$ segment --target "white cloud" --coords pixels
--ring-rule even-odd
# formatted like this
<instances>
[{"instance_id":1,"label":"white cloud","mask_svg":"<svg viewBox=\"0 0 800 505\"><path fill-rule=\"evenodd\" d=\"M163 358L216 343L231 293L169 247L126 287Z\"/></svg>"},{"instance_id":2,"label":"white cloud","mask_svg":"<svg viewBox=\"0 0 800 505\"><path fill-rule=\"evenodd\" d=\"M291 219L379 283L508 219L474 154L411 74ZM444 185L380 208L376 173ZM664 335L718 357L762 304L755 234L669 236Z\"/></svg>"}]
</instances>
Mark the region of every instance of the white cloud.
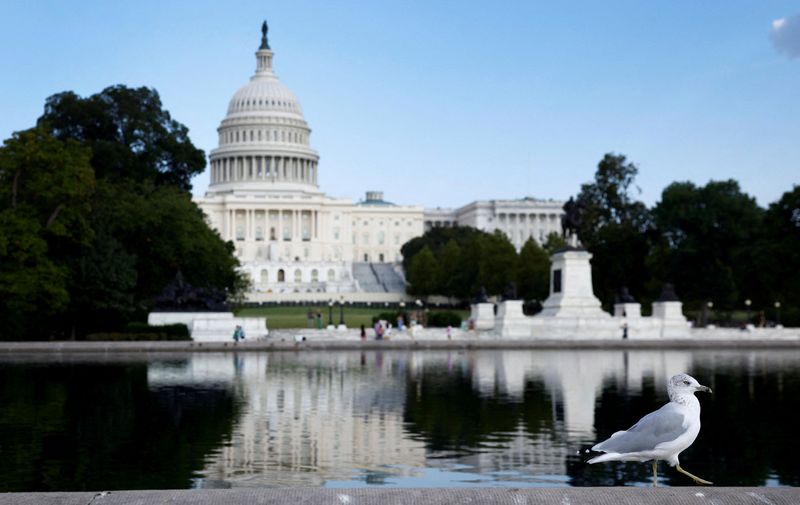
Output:
<instances>
[{"instance_id":1,"label":"white cloud","mask_svg":"<svg viewBox=\"0 0 800 505\"><path fill-rule=\"evenodd\" d=\"M800 58L800 14L792 16L777 19L772 22L772 26L770 30L770 37L776 49L791 59Z\"/></svg>"}]
</instances>

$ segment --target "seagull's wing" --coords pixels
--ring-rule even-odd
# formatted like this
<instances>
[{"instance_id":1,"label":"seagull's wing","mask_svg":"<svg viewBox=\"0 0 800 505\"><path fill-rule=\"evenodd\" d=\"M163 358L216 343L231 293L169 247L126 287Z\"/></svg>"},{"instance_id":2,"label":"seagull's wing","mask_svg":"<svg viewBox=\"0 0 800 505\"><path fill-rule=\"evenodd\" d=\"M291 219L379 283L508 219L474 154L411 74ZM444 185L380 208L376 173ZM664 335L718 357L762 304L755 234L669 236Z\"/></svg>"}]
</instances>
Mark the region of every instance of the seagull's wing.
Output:
<instances>
[{"instance_id":1,"label":"seagull's wing","mask_svg":"<svg viewBox=\"0 0 800 505\"><path fill-rule=\"evenodd\" d=\"M684 414L677 409L673 403L668 403L660 409L645 416L628 430L614 433L609 439L594 446L591 450L617 453L621 454L653 450L661 443L673 441L686 431Z\"/></svg>"}]
</instances>

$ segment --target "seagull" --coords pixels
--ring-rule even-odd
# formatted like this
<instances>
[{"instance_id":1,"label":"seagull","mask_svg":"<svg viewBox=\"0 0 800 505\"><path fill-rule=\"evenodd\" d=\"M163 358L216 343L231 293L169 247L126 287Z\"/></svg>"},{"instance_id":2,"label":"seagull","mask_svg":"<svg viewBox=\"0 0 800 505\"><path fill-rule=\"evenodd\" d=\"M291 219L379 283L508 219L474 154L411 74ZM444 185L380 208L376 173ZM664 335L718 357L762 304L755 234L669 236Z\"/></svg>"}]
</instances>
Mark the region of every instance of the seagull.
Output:
<instances>
[{"instance_id":1,"label":"seagull","mask_svg":"<svg viewBox=\"0 0 800 505\"><path fill-rule=\"evenodd\" d=\"M611 461L635 461L644 462L652 460L653 476L653 487L657 486L657 462L662 459L698 484L713 484L696 476L683 469L679 464L678 455L693 443L700 431L700 403L694 395L696 391L713 392L710 388L702 385L695 379L687 374L678 374L671 377L666 384L670 402L659 409L645 416L626 431L618 431L606 440L593 446L592 450L606 453L590 459L589 464Z\"/></svg>"}]
</instances>

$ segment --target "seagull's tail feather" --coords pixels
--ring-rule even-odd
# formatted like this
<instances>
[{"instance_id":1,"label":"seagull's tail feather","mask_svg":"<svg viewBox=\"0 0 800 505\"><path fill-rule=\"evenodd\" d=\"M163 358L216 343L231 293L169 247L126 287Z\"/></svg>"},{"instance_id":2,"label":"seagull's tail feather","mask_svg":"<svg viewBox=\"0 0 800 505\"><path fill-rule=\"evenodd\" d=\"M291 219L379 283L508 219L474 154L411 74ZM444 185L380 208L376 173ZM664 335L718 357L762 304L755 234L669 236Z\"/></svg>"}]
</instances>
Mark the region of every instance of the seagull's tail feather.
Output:
<instances>
[{"instance_id":1,"label":"seagull's tail feather","mask_svg":"<svg viewBox=\"0 0 800 505\"><path fill-rule=\"evenodd\" d=\"M612 453L608 453L597 456L587 461L587 463L591 464L604 462L609 461L617 460L622 454L613 452Z\"/></svg>"},{"instance_id":2,"label":"seagull's tail feather","mask_svg":"<svg viewBox=\"0 0 800 505\"><path fill-rule=\"evenodd\" d=\"M595 445L591 448L592 451L615 452L617 451L609 451L605 448L609 442L626 433L626 431L617 431L604 441L599 443Z\"/></svg>"}]
</instances>

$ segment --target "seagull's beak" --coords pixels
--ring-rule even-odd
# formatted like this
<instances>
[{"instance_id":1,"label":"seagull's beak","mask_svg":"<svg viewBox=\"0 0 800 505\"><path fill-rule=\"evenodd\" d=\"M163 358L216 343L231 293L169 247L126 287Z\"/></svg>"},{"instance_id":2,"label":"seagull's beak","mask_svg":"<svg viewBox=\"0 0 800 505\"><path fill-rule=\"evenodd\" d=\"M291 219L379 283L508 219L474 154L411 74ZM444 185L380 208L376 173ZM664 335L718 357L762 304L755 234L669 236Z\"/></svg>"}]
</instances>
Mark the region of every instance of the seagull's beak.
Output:
<instances>
[{"instance_id":1,"label":"seagull's beak","mask_svg":"<svg viewBox=\"0 0 800 505\"><path fill-rule=\"evenodd\" d=\"M709 393L713 393L712 389L706 386L700 385L698 385L696 389L696 391L706 392Z\"/></svg>"}]
</instances>

